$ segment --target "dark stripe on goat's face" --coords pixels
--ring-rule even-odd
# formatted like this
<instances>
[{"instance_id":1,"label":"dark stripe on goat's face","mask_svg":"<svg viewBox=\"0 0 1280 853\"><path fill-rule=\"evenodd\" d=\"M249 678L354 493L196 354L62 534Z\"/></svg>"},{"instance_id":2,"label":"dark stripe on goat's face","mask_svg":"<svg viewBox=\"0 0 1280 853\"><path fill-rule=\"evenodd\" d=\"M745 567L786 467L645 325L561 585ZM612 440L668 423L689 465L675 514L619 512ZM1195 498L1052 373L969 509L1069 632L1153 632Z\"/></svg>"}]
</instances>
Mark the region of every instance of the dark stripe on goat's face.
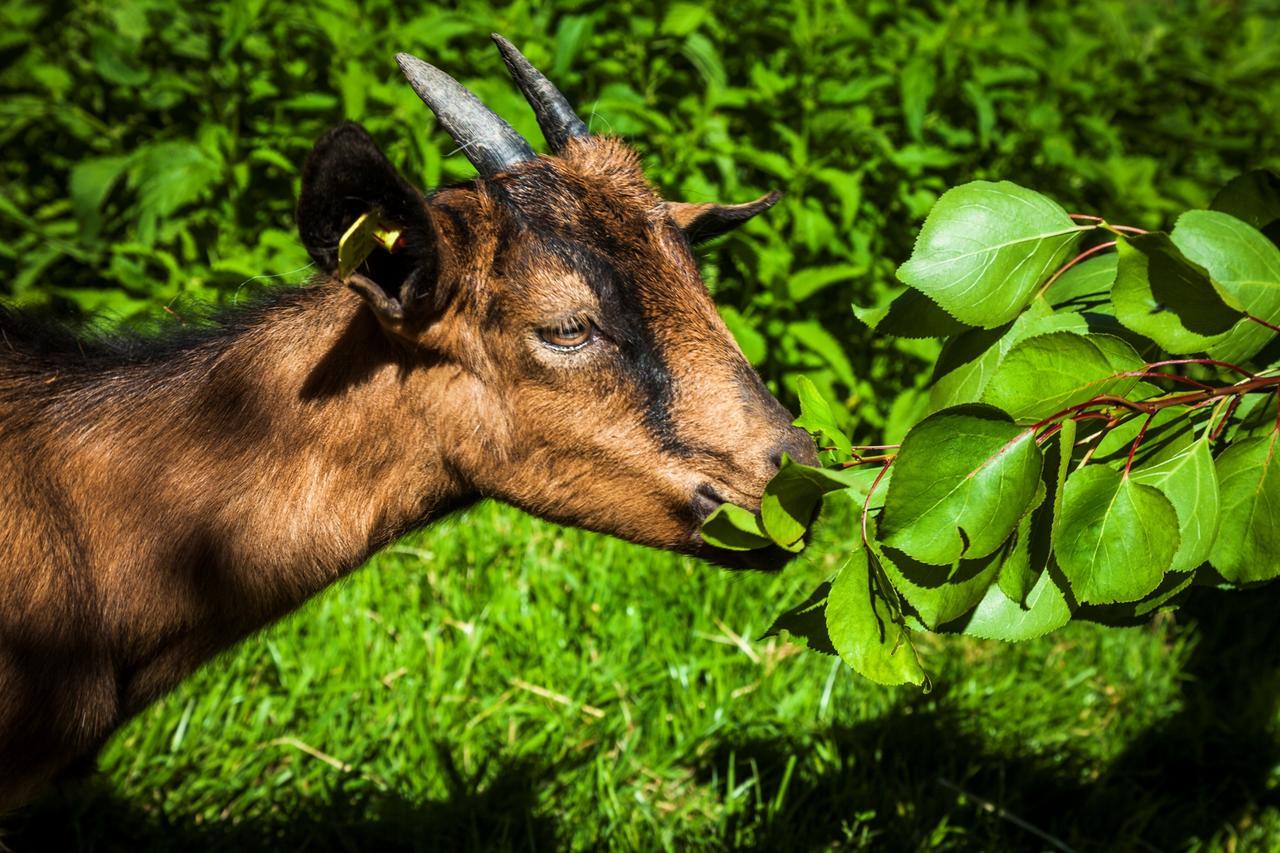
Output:
<instances>
[{"instance_id":1,"label":"dark stripe on goat's face","mask_svg":"<svg viewBox=\"0 0 1280 853\"><path fill-rule=\"evenodd\" d=\"M651 250L640 244L650 226L646 220L618 224L617 232L606 227L605 216L596 215L581 196L566 197L563 178L549 168L534 167L514 182L487 184L488 193L504 209L506 226L499 239L499 253L516 251L523 255L522 263L533 267L548 255L580 276L595 293L602 310L601 332L616 343L621 357L620 369L635 387L643 408L642 421L664 451L682 457L692 450L675 432L672 413L675 380L641 295L643 274L656 274L644 253ZM636 264L634 271L621 266L615 259Z\"/></svg>"}]
</instances>

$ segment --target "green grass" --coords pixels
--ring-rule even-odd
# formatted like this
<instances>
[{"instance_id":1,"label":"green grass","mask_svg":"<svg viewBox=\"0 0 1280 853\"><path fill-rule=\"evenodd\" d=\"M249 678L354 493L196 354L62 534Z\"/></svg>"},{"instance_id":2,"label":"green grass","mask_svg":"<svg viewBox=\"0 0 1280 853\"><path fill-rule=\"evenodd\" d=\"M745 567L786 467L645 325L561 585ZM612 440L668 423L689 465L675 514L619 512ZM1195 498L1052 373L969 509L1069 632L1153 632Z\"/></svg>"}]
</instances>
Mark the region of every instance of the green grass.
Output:
<instances>
[{"instance_id":1,"label":"green grass","mask_svg":"<svg viewBox=\"0 0 1280 853\"><path fill-rule=\"evenodd\" d=\"M1274 595L1205 593L1175 622L1121 630L1082 625L1019 647L949 638L925 642L934 691L882 689L859 679L833 660L777 639L760 640L763 612L792 601L830 566L801 565L774 576L724 572L693 561L538 522L504 507L484 505L397 545L296 615L220 658L120 732L103 753L96 777L52 795L12 820L7 843L16 850L375 849L615 848L620 849L1049 849L1049 843L982 803L989 802L1076 849L1273 848L1280 840L1274 725L1280 684ZM1242 619L1259 627L1240 640Z\"/></svg>"}]
</instances>

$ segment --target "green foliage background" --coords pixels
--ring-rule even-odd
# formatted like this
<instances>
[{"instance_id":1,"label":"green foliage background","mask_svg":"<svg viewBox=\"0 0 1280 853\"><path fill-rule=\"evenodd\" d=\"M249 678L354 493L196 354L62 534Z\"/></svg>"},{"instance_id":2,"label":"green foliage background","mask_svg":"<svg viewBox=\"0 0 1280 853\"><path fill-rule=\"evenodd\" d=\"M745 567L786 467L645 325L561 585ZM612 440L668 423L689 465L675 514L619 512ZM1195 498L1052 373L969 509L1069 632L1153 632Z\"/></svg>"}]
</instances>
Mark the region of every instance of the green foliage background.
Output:
<instances>
[{"instance_id":1,"label":"green foliage background","mask_svg":"<svg viewBox=\"0 0 1280 853\"><path fill-rule=\"evenodd\" d=\"M788 194L782 206L706 253L706 271L744 348L770 381L804 371L829 398L847 400L865 434L897 439L891 399L922 380L934 344L874 341L847 308L883 300L925 214L944 188L975 178L1013 178L1079 210L1155 228L1179 210L1206 205L1214 189L1249 166L1276 165L1280 131L1280 33L1273 3L1161 2L934 3L840 2L415 4L245 0L203 4L128 0L66 4L2 3L0 141L5 153L0 189L0 287L20 302L59 302L122 316L151 315L181 299L226 299L269 281L305 280L307 259L293 233L292 210L300 164L319 133L344 117L363 122L404 170L426 187L468 176L470 168L400 78L391 54L413 51L460 77L531 139L540 138L528 109L508 81L487 33L506 33L571 96L596 131L623 134L643 152L652 179L672 198L744 200L774 187Z\"/></svg>"},{"instance_id":2,"label":"green foliage background","mask_svg":"<svg viewBox=\"0 0 1280 853\"><path fill-rule=\"evenodd\" d=\"M406 172L425 187L468 176L469 167L399 77L391 55L407 49L457 75L533 141L539 133L486 36L505 33L561 86L597 130L623 134L643 152L649 175L671 198L744 200L776 187L786 202L702 253L706 275L743 348L782 395L803 375L847 408L835 413L861 439L897 441L917 410L937 343L872 335L849 309L888 300L926 212L945 188L974 179L1013 179L1080 211L1156 229L1249 167L1280 168L1280 12L1274 2L811 2L463 4L132 0L36 4L0 1L0 296L135 322L310 275L291 220L300 164L319 133L344 117L362 121ZM224 849L500 847L1002 849L1049 845L967 791L1081 849L1268 847L1280 840L1275 594L1260 589L1241 604L1209 598L1182 611L1203 628L1191 633L1168 621L1122 633L1078 625L1013 648L968 640L936 650L938 690L926 697L869 686L826 659L762 635L774 612L835 566L802 566L794 577L726 576L688 560L538 523L496 506L484 508L396 547L343 586L194 679L114 738L102 758L106 792L44 805L16 835L14 849ZM519 685L547 685L568 705Z\"/></svg>"}]
</instances>

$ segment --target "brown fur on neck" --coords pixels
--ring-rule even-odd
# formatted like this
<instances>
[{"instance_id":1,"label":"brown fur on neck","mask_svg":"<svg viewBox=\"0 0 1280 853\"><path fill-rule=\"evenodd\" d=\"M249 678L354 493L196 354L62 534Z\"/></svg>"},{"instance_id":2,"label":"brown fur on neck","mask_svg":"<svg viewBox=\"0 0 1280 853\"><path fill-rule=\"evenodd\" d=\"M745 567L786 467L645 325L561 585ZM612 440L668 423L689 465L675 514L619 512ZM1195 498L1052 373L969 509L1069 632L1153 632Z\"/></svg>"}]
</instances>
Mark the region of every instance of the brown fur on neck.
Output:
<instances>
[{"instance_id":1,"label":"brown fur on neck","mask_svg":"<svg viewBox=\"0 0 1280 853\"><path fill-rule=\"evenodd\" d=\"M43 370L19 352L0 353L0 478L19 486L0 490L0 762L0 802L39 780L14 771L30 766L37 778L79 752L94 749L115 726L170 688L206 659L285 613L363 562L372 551L409 529L470 500L469 492L447 466L442 443L458 437L442 420L446 386L466 381L456 365L425 363L386 340L355 294L331 281L296 293L238 333L209 340L162 360L89 369L57 364Z\"/></svg>"}]
</instances>

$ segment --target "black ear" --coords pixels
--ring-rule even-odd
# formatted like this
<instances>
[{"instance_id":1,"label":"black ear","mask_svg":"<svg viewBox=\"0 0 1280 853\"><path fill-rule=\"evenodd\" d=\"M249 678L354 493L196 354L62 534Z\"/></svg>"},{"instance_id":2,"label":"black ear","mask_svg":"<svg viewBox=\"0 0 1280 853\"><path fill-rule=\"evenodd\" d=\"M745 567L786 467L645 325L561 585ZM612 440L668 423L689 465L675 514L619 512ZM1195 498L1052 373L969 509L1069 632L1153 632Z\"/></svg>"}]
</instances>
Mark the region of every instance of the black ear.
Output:
<instances>
[{"instance_id":1,"label":"black ear","mask_svg":"<svg viewBox=\"0 0 1280 853\"><path fill-rule=\"evenodd\" d=\"M775 191L751 202L727 205L714 203L697 204L680 202L668 202L667 208L674 221L684 232L689 241L695 244L724 234L771 207L781 198L781 193Z\"/></svg>"},{"instance_id":2,"label":"black ear","mask_svg":"<svg viewBox=\"0 0 1280 853\"><path fill-rule=\"evenodd\" d=\"M398 173L362 126L347 121L326 132L315 145L304 166L297 215L299 234L308 252L322 270L332 274L338 265L338 246L341 238L360 215L372 212L386 224L402 230L403 244L393 253L375 251L360 267L350 283L368 299L362 288L374 283L392 303L406 303L421 296L435 278L435 241L422 194Z\"/></svg>"}]
</instances>

